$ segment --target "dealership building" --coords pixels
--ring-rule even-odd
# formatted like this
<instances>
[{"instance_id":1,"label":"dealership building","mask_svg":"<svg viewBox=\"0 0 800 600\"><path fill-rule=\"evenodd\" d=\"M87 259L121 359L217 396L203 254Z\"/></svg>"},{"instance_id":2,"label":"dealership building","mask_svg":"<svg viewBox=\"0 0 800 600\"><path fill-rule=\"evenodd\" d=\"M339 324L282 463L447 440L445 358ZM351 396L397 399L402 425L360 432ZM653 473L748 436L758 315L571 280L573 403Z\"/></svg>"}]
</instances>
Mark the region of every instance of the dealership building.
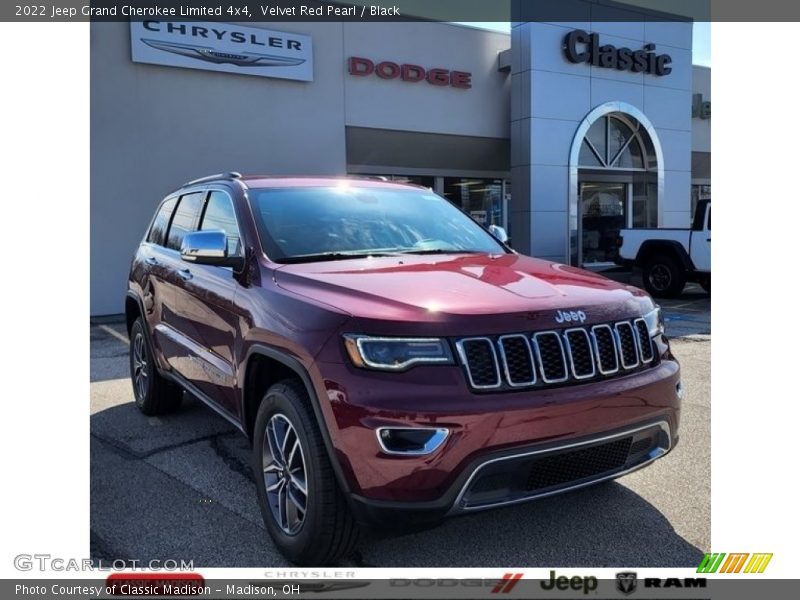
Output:
<instances>
[{"instance_id":1,"label":"dealership building","mask_svg":"<svg viewBox=\"0 0 800 600\"><path fill-rule=\"evenodd\" d=\"M515 249L526 254L600 270L613 265L614 239L622 227L689 227L693 204L710 195L710 69L692 66L692 23L586 2L584 20L573 22L515 22L509 34L437 22L377 23L336 22L216 23L152 21L91 24L91 314L121 314L130 259L160 199L188 180L221 171L268 174L353 175L379 176L428 186L483 223L506 226Z\"/></svg>"}]
</instances>

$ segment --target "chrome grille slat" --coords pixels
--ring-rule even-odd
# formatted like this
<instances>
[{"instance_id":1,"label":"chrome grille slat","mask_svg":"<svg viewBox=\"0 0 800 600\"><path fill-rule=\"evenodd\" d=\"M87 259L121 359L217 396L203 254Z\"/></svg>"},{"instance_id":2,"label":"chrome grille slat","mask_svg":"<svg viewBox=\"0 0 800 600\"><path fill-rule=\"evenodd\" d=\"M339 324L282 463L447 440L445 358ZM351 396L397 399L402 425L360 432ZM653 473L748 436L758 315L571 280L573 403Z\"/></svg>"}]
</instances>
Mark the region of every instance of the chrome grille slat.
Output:
<instances>
[{"instance_id":1,"label":"chrome grille slat","mask_svg":"<svg viewBox=\"0 0 800 600\"><path fill-rule=\"evenodd\" d=\"M637 318L626 321L565 329L540 331L531 334L517 333L504 335L463 338L456 341L457 354L465 371L469 386L476 391L501 390L509 391L580 382L621 376L655 363L656 352L644 319Z\"/></svg>"},{"instance_id":2,"label":"chrome grille slat","mask_svg":"<svg viewBox=\"0 0 800 600\"><path fill-rule=\"evenodd\" d=\"M629 370L639 366L639 360L638 345L636 342L636 335L632 326L629 322L625 321L616 323L614 327L615 330L620 360L623 368Z\"/></svg>"},{"instance_id":3,"label":"chrome grille slat","mask_svg":"<svg viewBox=\"0 0 800 600\"><path fill-rule=\"evenodd\" d=\"M546 383L561 383L567 381L569 377L569 372L564 350L564 346L561 335L558 332L552 331L534 333L533 339L533 343L542 379ZM558 347L550 346L547 340L554 340ZM561 370L557 362L559 355L561 360ZM543 343L546 347L542 348Z\"/></svg>"},{"instance_id":4,"label":"chrome grille slat","mask_svg":"<svg viewBox=\"0 0 800 600\"><path fill-rule=\"evenodd\" d=\"M512 387L527 387L535 384L537 380L532 348L526 335L519 334L500 336L498 342L503 370L508 384Z\"/></svg>"},{"instance_id":5,"label":"chrome grille slat","mask_svg":"<svg viewBox=\"0 0 800 600\"><path fill-rule=\"evenodd\" d=\"M566 351L573 376L579 380L588 379L594 377L596 373L595 359L589 334L584 328L572 328L565 331L563 335L566 345Z\"/></svg>"},{"instance_id":6,"label":"chrome grille slat","mask_svg":"<svg viewBox=\"0 0 800 600\"><path fill-rule=\"evenodd\" d=\"M473 337L459 340L456 345L459 356L466 369L470 385L475 389L481 390L498 388L502 384L496 352L493 341L486 337ZM480 347L488 351L484 360L474 355L481 352ZM477 365L479 362L484 364Z\"/></svg>"},{"instance_id":7,"label":"chrome grille slat","mask_svg":"<svg viewBox=\"0 0 800 600\"><path fill-rule=\"evenodd\" d=\"M634 320L635 336L639 352L639 356L642 363L645 364L649 363L654 359L655 355L653 349L653 343L650 337L647 324L645 320L641 318Z\"/></svg>"},{"instance_id":8,"label":"chrome grille slat","mask_svg":"<svg viewBox=\"0 0 800 600\"><path fill-rule=\"evenodd\" d=\"M609 325L597 325L592 327L592 339L599 372L603 375L611 375L618 372L620 367L617 347L615 333ZM613 356L613 367L605 362L604 357L610 352Z\"/></svg>"}]
</instances>

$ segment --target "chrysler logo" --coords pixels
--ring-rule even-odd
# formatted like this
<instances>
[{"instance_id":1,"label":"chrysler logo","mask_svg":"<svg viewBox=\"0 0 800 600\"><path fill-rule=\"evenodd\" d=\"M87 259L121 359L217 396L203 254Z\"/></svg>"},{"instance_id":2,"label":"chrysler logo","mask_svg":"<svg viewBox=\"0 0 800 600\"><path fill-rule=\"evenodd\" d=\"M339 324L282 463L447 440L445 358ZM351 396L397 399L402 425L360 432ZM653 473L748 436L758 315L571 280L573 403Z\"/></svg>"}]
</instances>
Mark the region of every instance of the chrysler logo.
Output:
<instances>
[{"instance_id":1,"label":"chrysler logo","mask_svg":"<svg viewBox=\"0 0 800 600\"><path fill-rule=\"evenodd\" d=\"M269 67L294 66L304 63L305 59L283 57L283 56L256 53L235 53L218 51L211 47L184 44L141 38L142 42L153 48L164 51L216 64L228 63L240 67Z\"/></svg>"},{"instance_id":2,"label":"chrysler logo","mask_svg":"<svg viewBox=\"0 0 800 600\"><path fill-rule=\"evenodd\" d=\"M637 586L637 574L634 572L622 572L616 574L617 582L617 589L624 594L629 595L635 591Z\"/></svg>"}]
</instances>

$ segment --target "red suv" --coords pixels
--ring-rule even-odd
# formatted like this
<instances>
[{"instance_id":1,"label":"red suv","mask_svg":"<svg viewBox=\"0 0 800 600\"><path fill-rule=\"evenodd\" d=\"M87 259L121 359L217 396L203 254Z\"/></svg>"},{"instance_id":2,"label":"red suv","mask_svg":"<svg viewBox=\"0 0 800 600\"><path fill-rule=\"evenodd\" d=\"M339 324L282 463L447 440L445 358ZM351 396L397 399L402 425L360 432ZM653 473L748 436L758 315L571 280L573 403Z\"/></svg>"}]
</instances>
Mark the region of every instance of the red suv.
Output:
<instances>
[{"instance_id":1,"label":"red suv","mask_svg":"<svg viewBox=\"0 0 800 600\"><path fill-rule=\"evenodd\" d=\"M125 305L131 343L130 366L136 404L148 416L177 409L184 389L229 421L252 441L252 466L265 525L278 548L296 564L331 564L354 547L360 524L410 519L416 524L435 523L445 517L527 501L614 478L646 465L668 452L676 444L682 392L679 367L668 346L659 309L646 293L577 268L521 256L432 190L370 179L252 177L230 173L194 180L164 199L133 259Z\"/></svg>"}]
</instances>

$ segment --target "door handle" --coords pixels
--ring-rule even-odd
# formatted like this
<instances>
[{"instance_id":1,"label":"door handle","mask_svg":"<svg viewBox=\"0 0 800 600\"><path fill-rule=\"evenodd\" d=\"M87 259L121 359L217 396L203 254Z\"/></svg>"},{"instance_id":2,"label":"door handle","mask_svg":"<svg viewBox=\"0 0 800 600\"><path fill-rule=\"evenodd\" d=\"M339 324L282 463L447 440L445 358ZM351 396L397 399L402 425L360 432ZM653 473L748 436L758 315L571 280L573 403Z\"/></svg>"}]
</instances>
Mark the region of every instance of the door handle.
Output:
<instances>
[{"instance_id":1,"label":"door handle","mask_svg":"<svg viewBox=\"0 0 800 600\"><path fill-rule=\"evenodd\" d=\"M191 280L194 277L188 268L186 269L182 269L178 270L178 275L185 281Z\"/></svg>"},{"instance_id":2,"label":"door handle","mask_svg":"<svg viewBox=\"0 0 800 600\"><path fill-rule=\"evenodd\" d=\"M148 257L145 261L145 263L151 266L156 266L159 264L157 259L154 257Z\"/></svg>"}]
</instances>

